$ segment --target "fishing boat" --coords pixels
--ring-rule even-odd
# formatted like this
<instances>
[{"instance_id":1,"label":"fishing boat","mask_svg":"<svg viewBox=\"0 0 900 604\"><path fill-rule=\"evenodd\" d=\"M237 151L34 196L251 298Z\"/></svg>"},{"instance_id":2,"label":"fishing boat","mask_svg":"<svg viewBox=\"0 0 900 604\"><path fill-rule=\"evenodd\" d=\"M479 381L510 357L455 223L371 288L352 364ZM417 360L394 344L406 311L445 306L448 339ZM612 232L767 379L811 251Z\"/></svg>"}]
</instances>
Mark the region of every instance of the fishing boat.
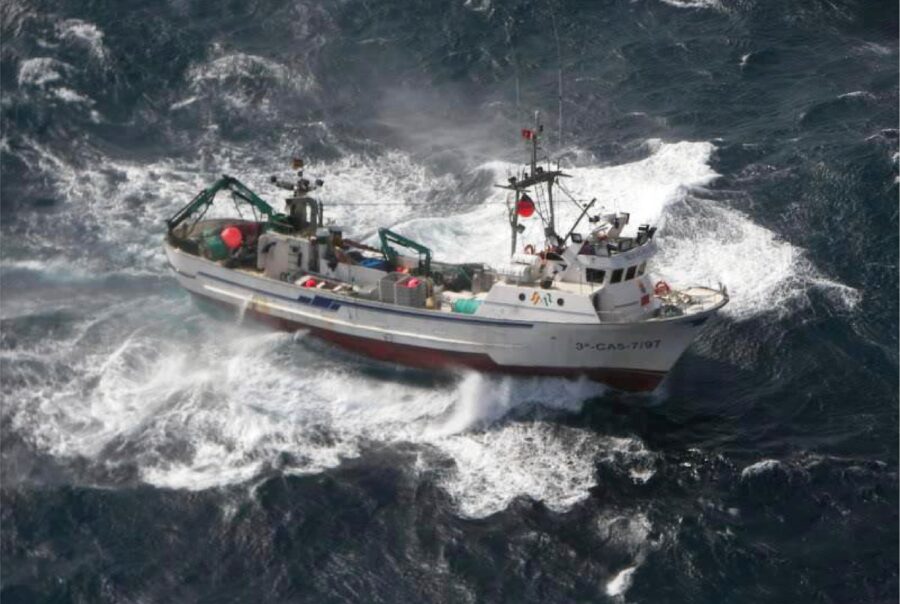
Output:
<instances>
[{"instance_id":1,"label":"fishing boat","mask_svg":"<svg viewBox=\"0 0 900 604\"><path fill-rule=\"evenodd\" d=\"M654 391L710 318L729 301L726 288L694 285L678 288L652 278L656 228L646 223L631 227L628 212L592 213L597 200L583 201L568 197L579 209L578 219L561 235L557 230L557 189L567 174L538 155L544 129L537 125L520 133L530 146L530 161L498 187L505 189L511 242L509 259L502 263L453 263L436 260L427 246L384 227L367 243L350 239L345 228L329 223L316 193L325 183L304 177L303 161L294 159L296 178L286 182L272 176L272 185L290 191L282 213L235 178L225 175L167 220L165 254L177 280L188 292L235 308L287 330L301 330L352 351L387 362L433 369L470 368L481 371L538 376L586 377L626 391ZM229 191L238 211L244 207L249 217L206 218L218 192ZM518 246L520 234L538 219L545 244Z\"/></svg>"}]
</instances>

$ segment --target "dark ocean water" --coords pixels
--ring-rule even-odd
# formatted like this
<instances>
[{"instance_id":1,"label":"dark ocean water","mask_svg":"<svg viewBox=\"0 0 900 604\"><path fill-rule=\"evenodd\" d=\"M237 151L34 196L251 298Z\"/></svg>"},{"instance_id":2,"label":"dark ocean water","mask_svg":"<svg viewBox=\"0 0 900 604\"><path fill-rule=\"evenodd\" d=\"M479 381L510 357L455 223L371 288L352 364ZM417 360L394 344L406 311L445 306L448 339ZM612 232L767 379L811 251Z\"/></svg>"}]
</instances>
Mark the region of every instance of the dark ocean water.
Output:
<instances>
[{"instance_id":1,"label":"dark ocean water","mask_svg":"<svg viewBox=\"0 0 900 604\"><path fill-rule=\"evenodd\" d=\"M591 2L461 0L304 2L25 2L10 0L1 7L2 243L0 596L3 602L895 602L898 598L898 17L897 2L722 0ZM296 335L276 334L192 302L167 273L160 245L164 219L223 171L237 175L275 200L265 180L299 152L327 182L323 194L340 219L366 236L383 223L430 242L445 258L506 248L505 230L484 220L496 175L522 155L517 132L542 110L550 151L579 176L586 193L661 223L660 276L724 282L734 298L653 396L622 395L590 384L464 375L440 376L375 364ZM558 130L558 84L562 68L562 132ZM390 205L340 208L345 200Z\"/></svg>"}]
</instances>

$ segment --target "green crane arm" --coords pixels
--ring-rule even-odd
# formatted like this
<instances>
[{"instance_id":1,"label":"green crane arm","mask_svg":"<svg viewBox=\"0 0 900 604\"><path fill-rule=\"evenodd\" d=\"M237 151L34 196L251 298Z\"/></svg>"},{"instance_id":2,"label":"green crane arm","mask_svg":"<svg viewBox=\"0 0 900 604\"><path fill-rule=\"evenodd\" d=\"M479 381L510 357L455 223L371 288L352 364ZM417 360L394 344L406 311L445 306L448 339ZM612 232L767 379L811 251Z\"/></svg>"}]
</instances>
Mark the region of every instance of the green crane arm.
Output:
<instances>
[{"instance_id":1,"label":"green crane arm","mask_svg":"<svg viewBox=\"0 0 900 604\"><path fill-rule=\"evenodd\" d=\"M378 232L379 238L381 242L381 249L387 259L391 264L396 265L398 256L398 252L389 244L394 243L416 251L425 257L424 268L420 262L420 267L424 269L424 274L428 275L431 271L431 250L425 246L388 229L384 228L380 228Z\"/></svg>"},{"instance_id":2,"label":"green crane arm","mask_svg":"<svg viewBox=\"0 0 900 604\"><path fill-rule=\"evenodd\" d=\"M229 189L235 195L257 209L266 216L276 230L289 230L291 226L288 219L284 214L277 212L267 203L237 179L227 175L224 175L211 186L203 190L173 216L166 221L170 233L181 223L199 210L208 207L214 200L216 195L223 189Z\"/></svg>"}]
</instances>

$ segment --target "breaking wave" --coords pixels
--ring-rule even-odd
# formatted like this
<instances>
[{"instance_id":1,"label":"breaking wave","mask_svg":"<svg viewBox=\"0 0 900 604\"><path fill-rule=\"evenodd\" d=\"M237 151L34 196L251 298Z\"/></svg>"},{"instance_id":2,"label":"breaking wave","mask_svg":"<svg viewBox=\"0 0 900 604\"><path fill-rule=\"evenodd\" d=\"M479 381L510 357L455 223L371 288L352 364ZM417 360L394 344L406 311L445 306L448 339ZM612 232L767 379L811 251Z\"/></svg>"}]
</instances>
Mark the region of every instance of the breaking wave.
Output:
<instances>
[{"instance_id":1,"label":"breaking wave","mask_svg":"<svg viewBox=\"0 0 900 604\"><path fill-rule=\"evenodd\" d=\"M514 497L529 496L561 511L588 495L597 462L646 464L646 452L636 443L602 437L583 429L561 427L551 420L555 413L578 411L583 401L603 391L597 384L554 380L494 378L469 373L445 383L422 383L368 376L352 363L336 362L297 342L303 336L264 332L235 325L214 324L177 307L179 300L154 300L156 324L149 322L122 337L118 330L146 305L128 302L91 313L66 342L56 345L41 339L29 350L3 353L5 379L32 386L11 412L12 423L37 447L61 459L88 459L105 473L135 464L141 481L163 487L196 490L249 481L275 468L289 474L317 473L355 457L372 444L411 444L424 447L420 471L433 471L466 516L484 516L503 509ZM164 321L169 312L191 327L188 335ZM529 413L529 421L505 421L509 413ZM93 352L83 355L74 354L89 343Z\"/></svg>"}]
</instances>

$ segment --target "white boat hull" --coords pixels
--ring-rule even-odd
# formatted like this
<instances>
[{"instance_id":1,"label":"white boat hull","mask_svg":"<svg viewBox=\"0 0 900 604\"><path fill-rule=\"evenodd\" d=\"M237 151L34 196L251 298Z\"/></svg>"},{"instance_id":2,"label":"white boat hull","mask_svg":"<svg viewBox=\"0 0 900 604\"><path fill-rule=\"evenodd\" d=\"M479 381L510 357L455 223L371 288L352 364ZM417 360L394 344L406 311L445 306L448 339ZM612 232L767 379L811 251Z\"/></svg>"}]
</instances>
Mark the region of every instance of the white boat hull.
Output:
<instances>
[{"instance_id":1,"label":"white boat hull","mask_svg":"<svg viewBox=\"0 0 900 604\"><path fill-rule=\"evenodd\" d=\"M469 367L478 370L530 375L585 376L623 390L646 391L655 389L692 341L705 321L728 299L699 312L680 317L621 323L552 322L529 320L510 320L404 307L301 287L247 271L228 269L215 262L182 251L166 243L167 258L180 284L192 293L234 307L285 330L309 330L311 334L370 357L412 366L432 368Z\"/></svg>"}]
</instances>

